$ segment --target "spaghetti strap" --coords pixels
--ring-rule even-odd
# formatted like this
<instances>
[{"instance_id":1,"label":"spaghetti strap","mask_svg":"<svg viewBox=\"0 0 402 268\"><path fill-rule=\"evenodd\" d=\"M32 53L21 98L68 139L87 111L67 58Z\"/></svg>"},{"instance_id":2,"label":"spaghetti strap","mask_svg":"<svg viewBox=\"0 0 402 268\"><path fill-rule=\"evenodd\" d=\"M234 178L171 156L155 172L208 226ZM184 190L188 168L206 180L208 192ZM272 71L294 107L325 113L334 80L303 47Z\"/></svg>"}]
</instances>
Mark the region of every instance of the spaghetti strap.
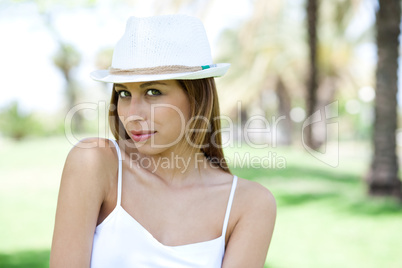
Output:
<instances>
[{"instance_id":1,"label":"spaghetti strap","mask_svg":"<svg viewBox=\"0 0 402 268\"><path fill-rule=\"evenodd\" d=\"M121 205L122 185L122 159L121 152L119 146L116 141L117 140L110 139L108 140L112 141L115 147L117 152L118 162L118 185L117 200L116 207Z\"/></svg>"},{"instance_id":2,"label":"spaghetti strap","mask_svg":"<svg viewBox=\"0 0 402 268\"><path fill-rule=\"evenodd\" d=\"M229 199L227 206L223 227L222 236L225 238L228 225L229 218L232 205L235 191L236 189L237 183L237 179L238 179L236 175L234 175L230 194Z\"/></svg>"}]
</instances>

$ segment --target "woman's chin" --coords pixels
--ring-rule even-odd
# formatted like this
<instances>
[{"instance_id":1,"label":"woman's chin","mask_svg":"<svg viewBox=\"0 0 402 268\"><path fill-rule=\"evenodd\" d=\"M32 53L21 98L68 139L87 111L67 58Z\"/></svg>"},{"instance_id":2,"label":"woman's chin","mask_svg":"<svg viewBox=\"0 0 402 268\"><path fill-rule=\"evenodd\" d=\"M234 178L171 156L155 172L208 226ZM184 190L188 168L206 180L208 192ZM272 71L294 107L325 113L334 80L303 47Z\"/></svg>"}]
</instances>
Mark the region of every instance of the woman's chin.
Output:
<instances>
[{"instance_id":1,"label":"woman's chin","mask_svg":"<svg viewBox=\"0 0 402 268\"><path fill-rule=\"evenodd\" d=\"M150 142L137 142L133 141L134 145L138 151L139 153L150 156L155 155L161 154L166 151L171 147L167 146L151 144Z\"/></svg>"}]
</instances>

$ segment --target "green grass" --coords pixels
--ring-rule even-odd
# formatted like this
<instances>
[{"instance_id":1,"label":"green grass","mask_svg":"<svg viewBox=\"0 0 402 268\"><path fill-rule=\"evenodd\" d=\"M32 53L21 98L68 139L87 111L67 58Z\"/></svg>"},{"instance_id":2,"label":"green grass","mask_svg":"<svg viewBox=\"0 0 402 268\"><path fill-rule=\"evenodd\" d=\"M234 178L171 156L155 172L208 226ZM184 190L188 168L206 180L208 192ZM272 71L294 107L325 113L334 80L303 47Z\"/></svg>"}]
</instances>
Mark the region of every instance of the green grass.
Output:
<instances>
[{"instance_id":1,"label":"green grass","mask_svg":"<svg viewBox=\"0 0 402 268\"><path fill-rule=\"evenodd\" d=\"M227 156L232 159L237 152L241 156L248 153L255 157L265 157L270 151L275 153L276 160L284 161L284 168L234 167L231 171L238 176L259 182L271 190L277 200L278 212L276 226L267 261L267 268L288 268L373 267L402 268L400 253L402 246L402 206L391 199L371 199L366 196L366 187L363 178L369 162L369 147L364 145L350 144L341 144L340 151L339 166L335 168L327 166L310 155L300 148L270 148L266 149L234 148L225 149ZM29 140L18 143L0 139L0 267L47 267L54 221L54 216L61 173L66 156L72 145L63 137Z\"/></svg>"},{"instance_id":2,"label":"green grass","mask_svg":"<svg viewBox=\"0 0 402 268\"><path fill-rule=\"evenodd\" d=\"M47 267L52 235L59 183L64 161L71 146L64 138L48 138L23 141L18 143L8 140L0 140L0 263L0 267Z\"/></svg>"},{"instance_id":3,"label":"green grass","mask_svg":"<svg viewBox=\"0 0 402 268\"><path fill-rule=\"evenodd\" d=\"M402 205L392 199L367 197L364 179L370 158L369 147L364 145L350 144L341 144L340 151L339 165L335 168L326 165L299 148L270 148L265 150L244 148L240 151L240 155L249 153L263 157L270 151L275 152L277 157L283 157L286 161L286 167L266 169L262 168L239 168L231 169L233 173L241 177L257 181L270 189L276 199L278 208L276 225L267 260L267 267L273 268L304 267L308 268L357 267L372 268L383 267L392 268L402 267L402 261L400 257L400 251L402 247L402 234L399 229L402 225ZM237 149L228 149L227 153L232 159Z\"/></svg>"}]
</instances>

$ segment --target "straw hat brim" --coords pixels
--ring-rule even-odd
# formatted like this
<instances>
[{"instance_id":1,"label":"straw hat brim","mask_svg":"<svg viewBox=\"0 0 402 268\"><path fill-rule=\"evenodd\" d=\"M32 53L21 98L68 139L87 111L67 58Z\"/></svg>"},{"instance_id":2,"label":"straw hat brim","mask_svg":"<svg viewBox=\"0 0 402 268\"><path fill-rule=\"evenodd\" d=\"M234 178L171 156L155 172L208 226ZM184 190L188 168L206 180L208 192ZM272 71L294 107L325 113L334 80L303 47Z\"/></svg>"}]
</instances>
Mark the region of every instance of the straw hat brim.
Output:
<instances>
[{"instance_id":1,"label":"straw hat brim","mask_svg":"<svg viewBox=\"0 0 402 268\"><path fill-rule=\"evenodd\" d=\"M224 75L230 67L230 63L219 63L214 67L194 72L176 73L165 74L161 74L143 75L145 74L137 75L122 75L110 74L109 70L100 70L94 71L90 73L91 78L97 81L113 83L118 83L141 82L153 81L164 80L190 80L206 78L211 77L219 77Z\"/></svg>"}]
</instances>

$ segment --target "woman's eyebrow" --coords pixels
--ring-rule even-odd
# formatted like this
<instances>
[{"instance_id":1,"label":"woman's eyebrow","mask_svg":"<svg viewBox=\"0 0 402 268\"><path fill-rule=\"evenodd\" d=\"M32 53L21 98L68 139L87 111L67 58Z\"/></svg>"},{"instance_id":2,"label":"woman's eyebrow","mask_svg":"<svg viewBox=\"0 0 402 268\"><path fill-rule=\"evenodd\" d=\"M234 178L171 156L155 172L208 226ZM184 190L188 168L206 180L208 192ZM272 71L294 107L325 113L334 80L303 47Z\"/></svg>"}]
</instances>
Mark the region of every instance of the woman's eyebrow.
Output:
<instances>
[{"instance_id":1,"label":"woman's eyebrow","mask_svg":"<svg viewBox=\"0 0 402 268\"><path fill-rule=\"evenodd\" d=\"M127 87L125 85L117 83L115 83L114 86L117 87L121 87L127 89Z\"/></svg>"},{"instance_id":2,"label":"woman's eyebrow","mask_svg":"<svg viewBox=\"0 0 402 268\"><path fill-rule=\"evenodd\" d=\"M144 88L149 86L158 85L167 85L166 83L155 81L150 81L152 82L147 82L140 85L140 88Z\"/></svg>"}]
</instances>

